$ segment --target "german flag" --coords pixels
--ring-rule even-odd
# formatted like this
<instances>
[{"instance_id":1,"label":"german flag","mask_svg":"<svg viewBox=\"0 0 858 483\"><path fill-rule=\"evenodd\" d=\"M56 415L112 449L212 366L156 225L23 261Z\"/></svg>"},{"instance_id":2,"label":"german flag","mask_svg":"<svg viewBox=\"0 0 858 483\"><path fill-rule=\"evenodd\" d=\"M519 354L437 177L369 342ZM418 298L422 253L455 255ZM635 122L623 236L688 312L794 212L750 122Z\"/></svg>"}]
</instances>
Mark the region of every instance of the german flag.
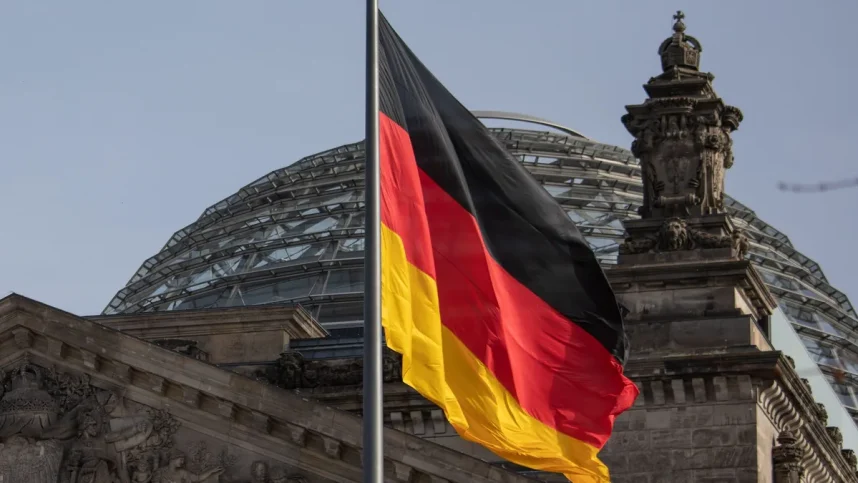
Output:
<instances>
[{"instance_id":1,"label":"german flag","mask_svg":"<svg viewBox=\"0 0 858 483\"><path fill-rule=\"evenodd\" d=\"M615 417L631 406L639 391L622 373L628 347L617 301L593 252L562 208L462 105L434 77L380 15L379 47L382 288L382 319L388 346L403 355L403 380L444 410L448 419L462 437L482 445L504 459L534 469L564 474L577 483L609 481L609 472L596 455L609 438Z\"/></svg>"}]
</instances>

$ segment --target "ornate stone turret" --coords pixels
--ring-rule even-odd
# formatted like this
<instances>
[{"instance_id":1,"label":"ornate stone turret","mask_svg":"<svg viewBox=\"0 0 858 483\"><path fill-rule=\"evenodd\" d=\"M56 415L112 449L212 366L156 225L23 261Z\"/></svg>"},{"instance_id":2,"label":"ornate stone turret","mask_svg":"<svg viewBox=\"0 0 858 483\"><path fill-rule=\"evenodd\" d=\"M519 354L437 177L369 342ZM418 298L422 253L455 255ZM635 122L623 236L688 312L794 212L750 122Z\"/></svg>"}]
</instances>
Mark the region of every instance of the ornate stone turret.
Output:
<instances>
[{"instance_id":1,"label":"ornate stone turret","mask_svg":"<svg viewBox=\"0 0 858 483\"><path fill-rule=\"evenodd\" d=\"M658 50L663 72L643 85L649 98L642 104L628 106L622 121L634 138L631 148L640 161L644 187L644 197L639 219L624 222L628 237L621 246L618 266L612 277L615 283L630 281L624 274L635 279L637 287L626 292L622 298L632 320L671 317L738 316L751 316L766 332L765 319L774 305L774 300L763 285L761 279L744 258L749 245L746 236L734 226L724 207L725 171L733 165L732 135L742 120L740 109L724 104L712 87L713 74L700 71L701 42L685 33L684 14L677 12L672 36L662 42ZM665 294L667 289L674 289L669 298ZM746 339L741 345L756 345ZM650 348L645 344L637 350Z\"/></svg>"},{"instance_id":2,"label":"ornate stone turret","mask_svg":"<svg viewBox=\"0 0 858 483\"><path fill-rule=\"evenodd\" d=\"M725 105L712 88L713 74L699 72L701 42L685 33L684 14L679 12L675 15L674 34L659 46L663 72L650 80L644 87L650 97L643 104L627 106L627 113L622 120L626 128L635 137L631 150L640 159L644 184L644 196L640 222L626 224L631 238L620 248L624 255L701 248L732 248L736 257L744 255L747 244L742 234L737 232L724 214L724 187L725 171L733 165L731 133L738 128L742 115L740 109Z\"/></svg>"},{"instance_id":3,"label":"ornate stone turret","mask_svg":"<svg viewBox=\"0 0 858 483\"><path fill-rule=\"evenodd\" d=\"M699 41L695 38L685 34L686 27L683 21L686 16L679 10L674 17L675 21L673 28L674 32L673 36L667 39L660 45L658 53L661 57L662 63L662 68L664 72L674 69L683 69L693 71L699 70L700 54L702 51L702 47Z\"/></svg>"},{"instance_id":4,"label":"ornate stone turret","mask_svg":"<svg viewBox=\"0 0 858 483\"><path fill-rule=\"evenodd\" d=\"M623 222L629 235L615 267L606 271L621 304L629 311L625 319L631 350L625 372L642 390L634 407L617 418L613 435L601 454L616 482L661 481L772 481L776 483L856 481L854 470L841 450L839 432L824 425L825 413L813 399L809 386L796 372L792 363L768 343L768 321L776 302L745 255L749 240L735 227L724 206L724 173L733 163L731 136L743 118L738 109L725 105L712 88L713 75L699 71L701 42L685 34L682 12L678 12L672 36L659 45L662 73L643 86L650 97L643 104L628 106L623 122L634 138L633 151L641 162L645 194L640 219Z\"/></svg>"}]
</instances>

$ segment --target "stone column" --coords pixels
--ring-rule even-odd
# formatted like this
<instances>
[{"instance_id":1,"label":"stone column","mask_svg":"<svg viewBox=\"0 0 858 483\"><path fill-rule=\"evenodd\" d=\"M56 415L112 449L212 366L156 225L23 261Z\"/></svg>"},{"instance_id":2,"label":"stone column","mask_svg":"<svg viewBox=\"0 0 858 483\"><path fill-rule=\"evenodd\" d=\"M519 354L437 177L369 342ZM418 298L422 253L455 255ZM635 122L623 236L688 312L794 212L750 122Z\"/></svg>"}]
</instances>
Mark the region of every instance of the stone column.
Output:
<instances>
[{"instance_id":1,"label":"stone column","mask_svg":"<svg viewBox=\"0 0 858 483\"><path fill-rule=\"evenodd\" d=\"M788 431L783 431L777 439L778 446L774 448L773 453L774 479L774 483L800 483L804 475L804 469L802 464L803 450L798 447L796 438L794 434Z\"/></svg>"}]
</instances>

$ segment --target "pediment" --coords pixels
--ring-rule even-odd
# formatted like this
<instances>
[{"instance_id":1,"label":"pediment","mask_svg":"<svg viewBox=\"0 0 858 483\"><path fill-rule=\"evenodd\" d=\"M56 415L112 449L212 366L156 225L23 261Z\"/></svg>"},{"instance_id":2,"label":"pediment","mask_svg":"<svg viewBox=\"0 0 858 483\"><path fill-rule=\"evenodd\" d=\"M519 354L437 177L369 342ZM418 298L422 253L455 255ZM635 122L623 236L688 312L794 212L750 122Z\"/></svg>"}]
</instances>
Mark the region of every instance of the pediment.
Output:
<instances>
[{"instance_id":1,"label":"pediment","mask_svg":"<svg viewBox=\"0 0 858 483\"><path fill-rule=\"evenodd\" d=\"M108 483L114 473L122 483L168 481L167 472L188 471L210 482L298 483L361 481L361 420L353 415L326 407L293 393L183 355L91 321L15 294L0 300L0 365L4 391L0 404L0 475L10 474L5 481L37 482ZM387 482L524 482L533 480L498 469L485 462L390 428L384 432ZM10 464L23 458L34 459L26 466ZM24 475L14 475L15 468L30 468ZM259 475L268 474L262 479L253 479L254 467Z\"/></svg>"}]
</instances>

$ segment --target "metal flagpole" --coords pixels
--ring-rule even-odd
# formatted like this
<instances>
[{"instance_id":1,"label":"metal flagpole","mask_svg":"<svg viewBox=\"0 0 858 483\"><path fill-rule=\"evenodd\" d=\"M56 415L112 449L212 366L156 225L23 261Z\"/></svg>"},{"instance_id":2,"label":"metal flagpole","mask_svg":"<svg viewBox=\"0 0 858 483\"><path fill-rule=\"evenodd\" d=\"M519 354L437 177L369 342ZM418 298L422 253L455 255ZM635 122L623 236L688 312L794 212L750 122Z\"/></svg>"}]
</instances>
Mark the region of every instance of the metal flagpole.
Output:
<instances>
[{"instance_id":1,"label":"metal flagpole","mask_svg":"<svg viewBox=\"0 0 858 483\"><path fill-rule=\"evenodd\" d=\"M363 412L363 483L383 483L383 410L382 367L381 282L380 208L379 112L378 49L378 0L366 0L366 94L365 143L366 156L365 179L366 197L365 240L364 333Z\"/></svg>"}]
</instances>

